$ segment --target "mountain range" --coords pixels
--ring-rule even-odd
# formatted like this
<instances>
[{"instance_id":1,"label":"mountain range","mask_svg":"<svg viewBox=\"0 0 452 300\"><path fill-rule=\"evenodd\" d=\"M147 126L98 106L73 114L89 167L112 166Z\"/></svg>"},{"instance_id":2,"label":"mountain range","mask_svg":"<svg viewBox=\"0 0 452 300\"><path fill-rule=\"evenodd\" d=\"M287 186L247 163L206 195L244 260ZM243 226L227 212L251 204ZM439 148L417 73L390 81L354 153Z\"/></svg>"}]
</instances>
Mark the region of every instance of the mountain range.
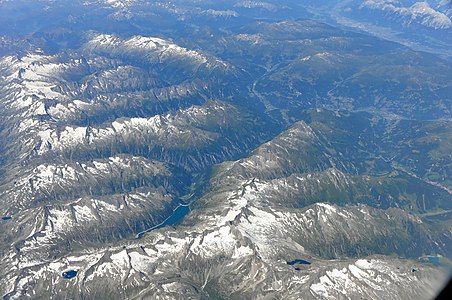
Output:
<instances>
[{"instance_id":1,"label":"mountain range","mask_svg":"<svg viewBox=\"0 0 452 300\"><path fill-rule=\"evenodd\" d=\"M119 1L0 1L0 293L4 299L294 299L432 299L447 280L451 271L452 245L452 128L451 7L448 1L288 1Z\"/></svg>"}]
</instances>

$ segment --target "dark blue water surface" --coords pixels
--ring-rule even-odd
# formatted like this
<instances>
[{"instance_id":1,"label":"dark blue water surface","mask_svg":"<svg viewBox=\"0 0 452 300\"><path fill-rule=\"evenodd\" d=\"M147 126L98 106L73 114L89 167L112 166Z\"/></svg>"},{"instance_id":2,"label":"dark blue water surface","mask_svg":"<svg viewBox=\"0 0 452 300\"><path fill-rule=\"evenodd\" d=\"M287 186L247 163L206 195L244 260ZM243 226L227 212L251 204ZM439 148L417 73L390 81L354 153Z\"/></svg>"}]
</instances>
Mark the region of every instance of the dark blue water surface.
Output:
<instances>
[{"instance_id":1,"label":"dark blue water surface","mask_svg":"<svg viewBox=\"0 0 452 300\"><path fill-rule=\"evenodd\" d=\"M305 260L299 259L295 259L297 260L289 261L287 263L288 265L303 264L310 265L311 263Z\"/></svg>"},{"instance_id":2,"label":"dark blue water surface","mask_svg":"<svg viewBox=\"0 0 452 300\"><path fill-rule=\"evenodd\" d=\"M177 225L190 210L189 206L182 206L182 205L177 208L176 209L170 217L166 219L163 223L156 228L155 229L170 225L172 226Z\"/></svg>"},{"instance_id":3,"label":"dark blue water surface","mask_svg":"<svg viewBox=\"0 0 452 300\"><path fill-rule=\"evenodd\" d=\"M10 216L3 216L2 219L2 220L6 221L7 220L9 220L13 218Z\"/></svg>"},{"instance_id":4,"label":"dark blue water surface","mask_svg":"<svg viewBox=\"0 0 452 300\"><path fill-rule=\"evenodd\" d=\"M163 227L168 226L172 226L176 225L182 220L185 215L187 215L190 210L189 206L187 205L179 205L173 212L173 214L160 224L154 227L139 233L136 236L136 238L141 238L144 234Z\"/></svg>"},{"instance_id":5,"label":"dark blue water surface","mask_svg":"<svg viewBox=\"0 0 452 300\"><path fill-rule=\"evenodd\" d=\"M70 279L76 276L78 272L77 270L69 270L62 273L63 278Z\"/></svg>"}]
</instances>

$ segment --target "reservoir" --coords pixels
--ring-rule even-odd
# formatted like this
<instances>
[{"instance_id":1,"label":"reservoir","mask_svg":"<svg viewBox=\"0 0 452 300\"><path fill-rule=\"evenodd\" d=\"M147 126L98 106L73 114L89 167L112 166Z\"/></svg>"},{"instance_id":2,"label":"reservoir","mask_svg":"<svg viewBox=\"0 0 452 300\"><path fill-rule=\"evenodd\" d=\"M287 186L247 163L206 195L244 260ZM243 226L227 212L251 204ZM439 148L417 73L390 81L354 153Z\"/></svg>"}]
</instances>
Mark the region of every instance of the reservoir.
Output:
<instances>
[{"instance_id":1,"label":"reservoir","mask_svg":"<svg viewBox=\"0 0 452 300\"><path fill-rule=\"evenodd\" d=\"M173 226L178 224L182 220L185 215L187 215L190 210L189 206L187 205L179 205L168 218L163 221L162 223L151 228L141 232L136 235L137 239L141 238L144 234L163 227L168 226Z\"/></svg>"}]
</instances>

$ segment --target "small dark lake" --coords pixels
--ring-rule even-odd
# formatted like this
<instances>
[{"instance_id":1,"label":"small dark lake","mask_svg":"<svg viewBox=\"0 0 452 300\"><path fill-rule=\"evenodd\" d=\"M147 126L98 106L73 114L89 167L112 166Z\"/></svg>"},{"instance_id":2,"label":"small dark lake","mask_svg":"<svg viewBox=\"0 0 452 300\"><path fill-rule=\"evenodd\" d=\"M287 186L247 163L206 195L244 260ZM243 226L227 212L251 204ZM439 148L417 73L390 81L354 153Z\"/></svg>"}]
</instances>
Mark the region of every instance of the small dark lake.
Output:
<instances>
[{"instance_id":1,"label":"small dark lake","mask_svg":"<svg viewBox=\"0 0 452 300\"><path fill-rule=\"evenodd\" d=\"M63 278L70 279L76 276L78 272L77 270L70 270L63 272L62 275Z\"/></svg>"},{"instance_id":2,"label":"small dark lake","mask_svg":"<svg viewBox=\"0 0 452 300\"><path fill-rule=\"evenodd\" d=\"M290 261L287 262L288 265L303 264L308 265L312 264L311 263L305 260L297 259L296 260Z\"/></svg>"},{"instance_id":3,"label":"small dark lake","mask_svg":"<svg viewBox=\"0 0 452 300\"><path fill-rule=\"evenodd\" d=\"M173 212L171 216L170 216L166 219L160 224L156 226L141 232L136 235L136 238L141 238L144 234L163 227L168 226L172 226L176 225L187 215L190 210L189 206L187 205L179 205Z\"/></svg>"},{"instance_id":4,"label":"small dark lake","mask_svg":"<svg viewBox=\"0 0 452 300\"><path fill-rule=\"evenodd\" d=\"M6 221L7 220L9 220L13 218L10 216L3 216L2 219L2 220Z\"/></svg>"}]
</instances>

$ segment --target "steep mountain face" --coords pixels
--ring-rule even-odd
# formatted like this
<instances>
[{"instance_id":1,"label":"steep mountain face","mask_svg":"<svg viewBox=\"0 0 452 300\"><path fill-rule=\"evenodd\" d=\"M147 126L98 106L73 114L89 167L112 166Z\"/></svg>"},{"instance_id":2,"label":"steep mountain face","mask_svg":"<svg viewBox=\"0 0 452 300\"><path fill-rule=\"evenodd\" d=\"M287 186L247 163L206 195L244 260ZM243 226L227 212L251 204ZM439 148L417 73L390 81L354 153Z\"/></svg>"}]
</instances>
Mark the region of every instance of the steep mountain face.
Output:
<instances>
[{"instance_id":1,"label":"steep mountain face","mask_svg":"<svg viewBox=\"0 0 452 300\"><path fill-rule=\"evenodd\" d=\"M318 8L292 1L128 1L0 1L0 293L5 300L27 297L38 299L242 299L431 298L447 279L452 255L451 116L452 74L447 53L439 46L429 53L415 51L402 45L344 28L338 20L338 8L355 20L366 20L368 11L383 10L376 20L403 21L405 35L421 26L420 36L432 31L439 35L450 32L448 4L369 1L320 2ZM428 46L438 45L434 34Z\"/></svg>"}]
</instances>

